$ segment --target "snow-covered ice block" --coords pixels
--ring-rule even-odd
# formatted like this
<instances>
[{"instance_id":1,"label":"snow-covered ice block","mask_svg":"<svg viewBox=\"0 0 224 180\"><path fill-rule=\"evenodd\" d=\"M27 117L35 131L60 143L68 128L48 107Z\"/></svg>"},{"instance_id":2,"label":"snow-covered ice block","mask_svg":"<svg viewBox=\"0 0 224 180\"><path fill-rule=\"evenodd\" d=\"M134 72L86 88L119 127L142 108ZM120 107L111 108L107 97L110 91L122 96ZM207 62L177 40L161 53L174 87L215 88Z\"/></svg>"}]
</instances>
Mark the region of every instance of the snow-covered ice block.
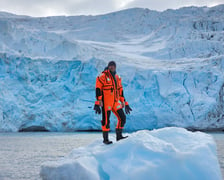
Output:
<instances>
[{"instance_id":1,"label":"snow-covered ice block","mask_svg":"<svg viewBox=\"0 0 224 180\"><path fill-rule=\"evenodd\" d=\"M155 180L168 179L177 180L181 179L192 180L196 179L211 180L222 180L221 173L216 154L216 145L213 139L210 135L200 132L191 132L181 128L176 128L172 127L152 131L144 130L129 134L129 138L110 145L103 145L100 139L87 146L75 149L66 157L55 162L47 162L42 165L40 175L45 180L69 179L73 180L78 179L86 180L91 179L109 179L113 180L122 179L122 180L129 179L139 180L150 179ZM114 135L111 135L111 139L115 140Z\"/></svg>"}]
</instances>

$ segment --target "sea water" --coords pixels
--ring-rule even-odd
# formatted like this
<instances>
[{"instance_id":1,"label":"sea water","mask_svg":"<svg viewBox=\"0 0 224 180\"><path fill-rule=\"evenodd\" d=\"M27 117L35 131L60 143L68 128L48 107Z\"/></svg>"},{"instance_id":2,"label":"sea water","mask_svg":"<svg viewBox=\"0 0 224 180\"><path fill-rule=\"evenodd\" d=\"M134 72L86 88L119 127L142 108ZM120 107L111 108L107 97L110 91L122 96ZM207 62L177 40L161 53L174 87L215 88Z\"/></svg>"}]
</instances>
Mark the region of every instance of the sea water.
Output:
<instances>
[{"instance_id":1,"label":"sea water","mask_svg":"<svg viewBox=\"0 0 224 180\"><path fill-rule=\"evenodd\" d=\"M41 164L47 161L54 161L61 158L65 156L75 148L87 145L88 144L97 139L101 139L101 133L93 132L89 133L85 132L69 133L49 133L0 133L0 180L9 180L13 179L18 180L27 180L40 179L39 173ZM217 149L220 166L224 176L224 133L210 133L214 138L217 143Z\"/></svg>"},{"instance_id":2,"label":"sea water","mask_svg":"<svg viewBox=\"0 0 224 180\"><path fill-rule=\"evenodd\" d=\"M54 161L64 156L65 156L75 148L86 145L98 138L102 138L100 133L0 133L0 180L9 180L13 179L18 180L25 180L40 179L39 173L41 164L47 161Z\"/></svg>"},{"instance_id":3,"label":"sea water","mask_svg":"<svg viewBox=\"0 0 224 180\"><path fill-rule=\"evenodd\" d=\"M216 141L217 149L217 153L218 157L221 170L223 178L224 178L224 132L215 132L211 133L208 133L213 136L214 140Z\"/></svg>"}]
</instances>

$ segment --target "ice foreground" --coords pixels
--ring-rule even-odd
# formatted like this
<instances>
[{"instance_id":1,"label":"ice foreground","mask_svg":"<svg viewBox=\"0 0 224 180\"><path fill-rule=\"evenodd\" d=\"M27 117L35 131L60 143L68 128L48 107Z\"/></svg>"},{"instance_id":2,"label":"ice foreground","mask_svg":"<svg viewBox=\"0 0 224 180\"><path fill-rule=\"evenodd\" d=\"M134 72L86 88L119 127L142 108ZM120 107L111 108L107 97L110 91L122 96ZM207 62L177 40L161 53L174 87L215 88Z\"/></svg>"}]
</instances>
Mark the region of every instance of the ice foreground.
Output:
<instances>
[{"instance_id":1,"label":"ice foreground","mask_svg":"<svg viewBox=\"0 0 224 180\"><path fill-rule=\"evenodd\" d=\"M92 109L95 98L95 78L104 68L109 60L116 60L118 67L117 71L122 77L126 98L134 111L127 119L126 130L131 131L158 128L169 126L176 126L197 129L224 129L224 39L224 4L213 8L201 7L191 7L161 12L151 11L147 9L132 9L99 16L52 17L42 18L35 18L4 13L0 13L0 131L17 131L32 127L54 131L95 130L100 129L100 117L95 115ZM114 129L114 124L112 120L112 129Z\"/></svg>"},{"instance_id":2,"label":"ice foreground","mask_svg":"<svg viewBox=\"0 0 224 180\"><path fill-rule=\"evenodd\" d=\"M49 162L42 165L40 174L43 180L57 180L61 179L68 180L91 179L95 180L100 179L109 179L113 180L122 179L145 180L143 179L162 180L170 179L175 180L184 179L199 180L197 179L209 180L222 180L220 169L216 155L216 146L214 141L211 136L204 133L198 132L193 133L182 128L165 128L151 131L143 130L130 134L128 139L122 141L116 142L112 145L107 146L102 144L100 139L86 147L75 149L65 158L54 162Z\"/></svg>"}]
</instances>

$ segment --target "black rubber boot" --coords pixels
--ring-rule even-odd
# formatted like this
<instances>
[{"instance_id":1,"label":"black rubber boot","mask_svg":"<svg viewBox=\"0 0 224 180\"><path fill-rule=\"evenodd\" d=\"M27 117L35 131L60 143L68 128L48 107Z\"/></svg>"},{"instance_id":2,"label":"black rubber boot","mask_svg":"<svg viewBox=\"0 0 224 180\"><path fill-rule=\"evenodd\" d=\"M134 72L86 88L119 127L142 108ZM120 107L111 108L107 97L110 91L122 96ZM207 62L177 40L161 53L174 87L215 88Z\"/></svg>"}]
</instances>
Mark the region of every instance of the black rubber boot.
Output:
<instances>
[{"instance_id":1,"label":"black rubber boot","mask_svg":"<svg viewBox=\"0 0 224 180\"><path fill-rule=\"evenodd\" d=\"M122 136L122 129L116 129L116 140L119 141L119 140L127 138L129 136Z\"/></svg>"},{"instance_id":2,"label":"black rubber boot","mask_svg":"<svg viewBox=\"0 0 224 180\"><path fill-rule=\"evenodd\" d=\"M108 136L109 132L107 131L103 131L103 140L104 138L103 143L106 144L112 144L112 141L109 141Z\"/></svg>"}]
</instances>

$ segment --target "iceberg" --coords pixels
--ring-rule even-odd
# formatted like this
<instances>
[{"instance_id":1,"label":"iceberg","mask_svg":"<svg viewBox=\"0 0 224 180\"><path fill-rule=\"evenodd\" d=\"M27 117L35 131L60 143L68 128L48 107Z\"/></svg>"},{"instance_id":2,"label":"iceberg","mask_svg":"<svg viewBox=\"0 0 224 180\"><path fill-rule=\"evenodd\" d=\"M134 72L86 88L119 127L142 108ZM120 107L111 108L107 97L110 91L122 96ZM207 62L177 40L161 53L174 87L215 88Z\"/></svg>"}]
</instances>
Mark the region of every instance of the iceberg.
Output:
<instances>
[{"instance_id":1,"label":"iceberg","mask_svg":"<svg viewBox=\"0 0 224 180\"><path fill-rule=\"evenodd\" d=\"M101 140L97 140L86 147L82 147L75 149L66 157L54 162L47 162L42 165L40 175L43 180L57 180L61 179L66 180L83 179L88 180L109 179L113 180L120 179L141 179L164 180L168 179L177 180L182 179L186 180L190 179L194 180L199 179L209 180L213 179L220 180L222 179L221 173L216 154L216 145L213 139L210 135L200 132L191 132L181 128L168 127L166 128L151 131L145 130L138 131L134 133L129 134L129 138L116 142L113 134L111 138L115 143L111 145L104 145Z\"/></svg>"}]
</instances>

